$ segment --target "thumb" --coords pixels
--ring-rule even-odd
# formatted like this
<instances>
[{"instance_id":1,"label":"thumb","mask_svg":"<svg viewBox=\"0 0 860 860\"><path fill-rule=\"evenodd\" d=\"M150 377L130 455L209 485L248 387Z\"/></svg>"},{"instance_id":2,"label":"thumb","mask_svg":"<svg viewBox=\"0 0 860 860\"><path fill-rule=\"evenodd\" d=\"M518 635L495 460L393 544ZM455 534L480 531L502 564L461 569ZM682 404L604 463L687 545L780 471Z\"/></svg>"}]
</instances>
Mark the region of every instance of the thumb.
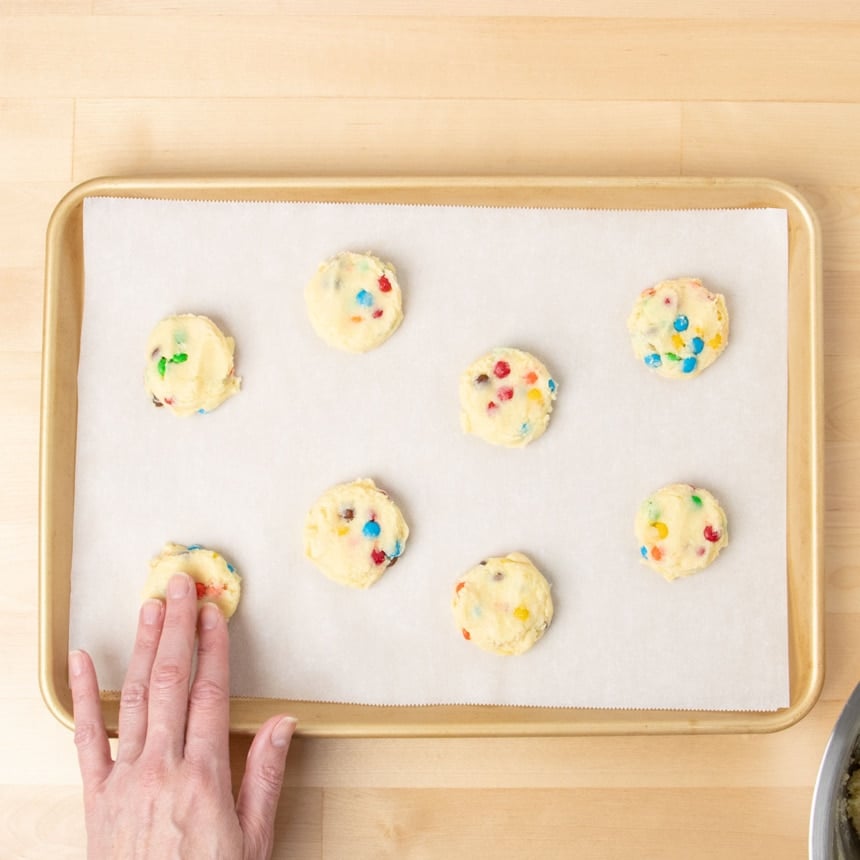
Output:
<instances>
[{"instance_id":1,"label":"thumb","mask_svg":"<svg viewBox=\"0 0 860 860\"><path fill-rule=\"evenodd\" d=\"M240 826L244 835L246 860L268 860L273 846L274 823L282 787L286 758L292 736L296 726L295 718L281 715L270 719L260 728L249 749L245 771L239 791L236 808Z\"/></svg>"}]
</instances>

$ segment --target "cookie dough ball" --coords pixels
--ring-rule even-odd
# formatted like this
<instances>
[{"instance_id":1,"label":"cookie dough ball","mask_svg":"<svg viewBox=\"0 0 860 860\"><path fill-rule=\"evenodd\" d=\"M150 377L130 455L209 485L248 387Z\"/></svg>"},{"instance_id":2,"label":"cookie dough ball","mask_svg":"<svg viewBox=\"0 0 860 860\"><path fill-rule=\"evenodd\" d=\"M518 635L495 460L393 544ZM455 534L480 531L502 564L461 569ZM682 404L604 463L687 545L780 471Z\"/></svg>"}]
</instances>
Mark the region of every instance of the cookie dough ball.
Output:
<instances>
[{"instance_id":1,"label":"cookie dough ball","mask_svg":"<svg viewBox=\"0 0 860 860\"><path fill-rule=\"evenodd\" d=\"M497 348L477 360L462 375L460 385L461 421L464 432L474 434L492 444L509 447L523 447L543 435L548 425L557 391L557 384L545 366L531 354L513 348Z\"/></svg>"},{"instance_id":2,"label":"cookie dough ball","mask_svg":"<svg viewBox=\"0 0 860 860\"><path fill-rule=\"evenodd\" d=\"M329 578L341 584L356 588L367 588L379 579L403 554L409 532L406 522L395 503L369 479L360 479L355 481L338 485L325 492L313 505L307 516L304 532L305 555Z\"/></svg>"},{"instance_id":3,"label":"cookie dough ball","mask_svg":"<svg viewBox=\"0 0 860 860\"><path fill-rule=\"evenodd\" d=\"M642 292L627 322L635 355L646 366L662 376L673 379L696 376L715 361L728 344L729 320L724 297L710 292L699 279L690 277L664 281Z\"/></svg>"},{"instance_id":4,"label":"cookie dough ball","mask_svg":"<svg viewBox=\"0 0 860 860\"><path fill-rule=\"evenodd\" d=\"M343 252L321 265L305 289L305 299L310 320L316 333L330 346L354 353L366 352L382 344L399 326L403 318L401 293L394 267L370 254Z\"/></svg>"},{"instance_id":5,"label":"cookie dough ball","mask_svg":"<svg viewBox=\"0 0 860 860\"><path fill-rule=\"evenodd\" d=\"M224 336L215 324L205 316L183 314L164 319L154 329L147 343L147 363L145 373L145 387L156 407L166 407L179 416L210 412L239 390L241 379L235 375L233 362L234 340Z\"/></svg>"},{"instance_id":6,"label":"cookie dough ball","mask_svg":"<svg viewBox=\"0 0 860 860\"><path fill-rule=\"evenodd\" d=\"M553 604L548 581L524 554L515 552L503 557L488 558L468 571L456 583L452 606L455 620L464 638L473 642L485 651L501 655L519 655L530 649L543 635L553 618Z\"/></svg>"},{"instance_id":7,"label":"cookie dough ball","mask_svg":"<svg viewBox=\"0 0 860 860\"><path fill-rule=\"evenodd\" d=\"M702 570L716 559L721 549L728 544L726 516L719 503L709 491L689 484L671 484L655 492L640 505L635 518L635 533L640 546L641 560L670 581Z\"/></svg>"},{"instance_id":8,"label":"cookie dough ball","mask_svg":"<svg viewBox=\"0 0 860 860\"><path fill-rule=\"evenodd\" d=\"M214 603L228 620L235 612L239 602L241 590L241 578L230 563L219 553L195 544L187 546L178 544L167 543L161 553L150 562L150 570L143 593L143 599L152 598L165 599L168 581L175 573L184 572L195 581L198 601Z\"/></svg>"}]
</instances>

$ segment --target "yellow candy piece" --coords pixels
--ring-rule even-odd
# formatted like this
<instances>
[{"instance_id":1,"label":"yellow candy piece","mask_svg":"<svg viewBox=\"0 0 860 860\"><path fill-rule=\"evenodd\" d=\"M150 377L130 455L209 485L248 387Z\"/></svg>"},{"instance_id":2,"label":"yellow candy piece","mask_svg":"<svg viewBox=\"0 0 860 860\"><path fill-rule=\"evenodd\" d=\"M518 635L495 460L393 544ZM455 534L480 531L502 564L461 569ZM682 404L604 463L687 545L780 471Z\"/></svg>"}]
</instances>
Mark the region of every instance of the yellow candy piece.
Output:
<instances>
[{"instance_id":1,"label":"yellow candy piece","mask_svg":"<svg viewBox=\"0 0 860 860\"><path fill-rule=\"evenodd\" d=\"M677 349L681 349L685 346L685 342L680 334L677 333L672 336L672 343Z\"/></svg>"},{"instance_id":2,"label":"yellow candy piece","mask_svg":"<svg viewBox=\"0 0 860 860\"><path fill-rule=\"evenodd\" d=\"M528 619L530 614L529 611L526 607L521 605L516 608L513 612L513 615L519 620L524 622Z\"/></svg>"},{"instance_id":3,"label":"yellow candy piece","mask_svg":"<svg viewBox=\"0 0 860 860\"><path fill-rule=\"evenodd\" d=\"M345 535L349 532L349 528L346 526L342 526L338 527L337 532L338 536L343 536Z\"/></svg>"},{"instance_id":4,"label":"yellow candy piece","mask_svg":"<svg viewBox=\"0 0 860 860\"><path fill-rule=\"evenodd\" d=\"M721 335L717 332L706 344L713 349L719 348L722 342Z\"/></svg>"},{"instance_id":5,"label":"yellow candy piece","mask_svg":"<svg viewBox=\"0 0 860 860\"><path fill-rule=\"evenodd\" d=\"M541 403L543 402L543 396L541 392L536 388L530 388L527 393L527 398L536 402Z\"/></svg>"},{"instance_id":6,"label":"yellow candy piece","mask_svg":"<svg viewBox=\"0 0 860 860\"><path fill-rule=\"evenodd\" d=\"M668 534L668 528L664 522L657 521L650 523L650 527L654 529L658 535L658 539L662 540L666 538Z\"/></svg>"}]
</instances>

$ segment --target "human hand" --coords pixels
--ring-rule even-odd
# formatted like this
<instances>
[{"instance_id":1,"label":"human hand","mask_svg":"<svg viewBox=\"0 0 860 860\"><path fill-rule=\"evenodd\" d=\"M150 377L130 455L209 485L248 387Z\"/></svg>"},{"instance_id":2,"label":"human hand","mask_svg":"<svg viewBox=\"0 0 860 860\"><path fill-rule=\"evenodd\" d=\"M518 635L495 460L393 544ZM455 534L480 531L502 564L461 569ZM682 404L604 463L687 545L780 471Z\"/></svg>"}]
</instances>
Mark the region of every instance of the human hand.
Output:
<instances>
[{"instance_id":1,"label":"human hand","mask_svg":"<svg viewBox=\"0 0 860 860\"><path fill-rule=\"evenodd\" d=\"M169 581L167 601L147 600L141 607L136 640L120 699L118 752L113 762L101 712L98 683L91 657L81 650L69 654L70 680L74 706L75 738L83 784L89 860L113 858L150 860L269 860L272 850L274 821L283 780L285 760L296 721L286 716L273 717L261 727L251 745L237 802L232 797L229 755L229 664L227 624L217 607L206 602L198 613L195 587L189 576L179 573ZM199 637L197 671L191 684L192 658L196 633Z\"/></svg>"}]
</instances>

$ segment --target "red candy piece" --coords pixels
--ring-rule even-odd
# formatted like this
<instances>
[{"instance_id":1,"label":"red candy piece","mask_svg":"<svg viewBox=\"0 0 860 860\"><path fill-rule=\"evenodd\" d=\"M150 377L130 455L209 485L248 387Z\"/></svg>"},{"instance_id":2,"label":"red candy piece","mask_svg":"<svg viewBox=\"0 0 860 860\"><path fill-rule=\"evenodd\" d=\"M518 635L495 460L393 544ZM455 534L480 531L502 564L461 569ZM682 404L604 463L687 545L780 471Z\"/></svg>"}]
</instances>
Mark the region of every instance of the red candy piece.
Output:
<instances>
[{"instance_id":1,"label":"red candy piece","mask_svg":"<svg viewBox=\"0 0 860 860\"><path fill-rule=\"evenodd\" d=\"M381 309L377 309L372 312L372 317L376 319L380 318L383 314L383 310Z\"/></svg>"},{"instance_id":2,"label":"red candy piece","mask_svg":"<svg viewBox=\"0 0 860 860\"><path fill-rule=\"evenodd\" d=\"M507 377L510 373L510 365L506 361L500 360L496 362L493 371L495 376L500 379Z\"/></svg>"},{"instance_id":3,"label":"red candy piece","mask_svg":"<svg viewBox=\"0 0 860 860\"><path fill-rule=\"evenodd\" d=\"M390 282L384 274L378 278L378 283L380 291L384 293L390 292L392 288Z\"/></svg>"},{"instance_id":4,"label":"red candy piece","mask_svg":"<svg viewBox=\"0 0 860 860\"><path fill-rule=\"evenodd\" d=\"M206 591L206 587L203 583L197 582L195 583L197 598L202 599L205 595Z\"/></svg>"},{"instance_id":5,"label":"red candy piece","mask_svg":"<svg viewBox=\"0 0 860 860\"><path fill-rule=\"evenodd\" d=\"M494 410L494 409L498 408L496 403L492 401L490 401L487 406L487 410L490 411Z\"/></svg>"},{"instance_id":6,"label":"red candy piece","mask_svg":"<svg viewBox=\"0 0 860 860\"><path fill-rule=\"evenodd\" d=\"M704 556L706 551L705 548L701 546L697 548L696 552L697 556Z\"/></svg>"},{"instance_id":7,"label":"red candy piece","mask_svg":"<svg viewBox=\"0 0 860 860\"><path fill-rule=\"evenodd\" d=\"M498 390L497 394L498 398L502 401L506 401L512 398L514 393L512 387L503 387Z\"/></svg>"},{"instance_id":8,"label":"red candy piece","mask_svg":"<svg viewBox=\"0 0 860 860\"><path fill-rule=\"evenodd\" d=\"M384 563L387 557L383 551L379 549L374 549L371 554L372 560L376 565L380 565Z\"/></svg>"},{"instance_id":9,"label":"red candy piece","mask_svg":"<svg viewBox=\"0 0 860 860\"><path fill-rule=\"evenodd\" d=\"M703 533L706 540L710 542L717 542L721 539L721 535L719 531L715 530L712 526L706 525Z\"/></svg>"}]
</instances>

